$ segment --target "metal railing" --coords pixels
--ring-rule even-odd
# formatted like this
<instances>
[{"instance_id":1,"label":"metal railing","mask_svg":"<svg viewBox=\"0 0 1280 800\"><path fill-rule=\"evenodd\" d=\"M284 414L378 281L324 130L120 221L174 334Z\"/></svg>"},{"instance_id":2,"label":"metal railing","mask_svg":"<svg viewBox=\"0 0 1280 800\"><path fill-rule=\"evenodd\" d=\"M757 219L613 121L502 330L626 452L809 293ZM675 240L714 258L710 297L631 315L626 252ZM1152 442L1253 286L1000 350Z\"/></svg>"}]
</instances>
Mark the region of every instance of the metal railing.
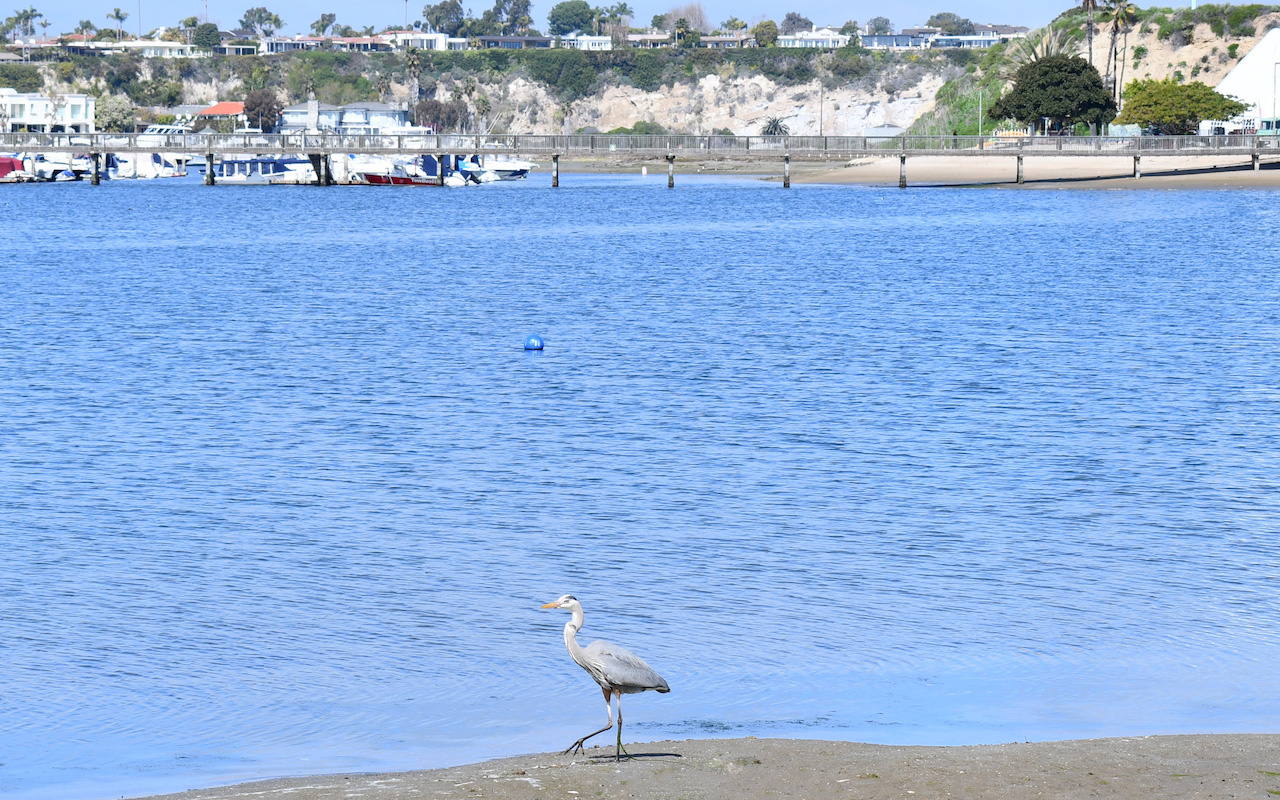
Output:
<instances>
[{"instance_id":1,"label":"metal railing","mask_svg":"<svg viewBox=\"0 0 1280 800\"><path fill-rule=\"evenodd\" d=\"M228 134L0 133L0 152L70 152L74 153L157 152L181 154L262 155L350 153L355 154L487 153L535 156L673 156L677 158L735 158L757 160L776 158L841 158L899 154L989 156L1004 155L1077 156L1253 154L1277 149L1278 139L1272 135L1115 137L902 135L889 137L862 136L590 135L490 135L433 134L385 135L232 133Z\"/></svg>"}]
</instances>

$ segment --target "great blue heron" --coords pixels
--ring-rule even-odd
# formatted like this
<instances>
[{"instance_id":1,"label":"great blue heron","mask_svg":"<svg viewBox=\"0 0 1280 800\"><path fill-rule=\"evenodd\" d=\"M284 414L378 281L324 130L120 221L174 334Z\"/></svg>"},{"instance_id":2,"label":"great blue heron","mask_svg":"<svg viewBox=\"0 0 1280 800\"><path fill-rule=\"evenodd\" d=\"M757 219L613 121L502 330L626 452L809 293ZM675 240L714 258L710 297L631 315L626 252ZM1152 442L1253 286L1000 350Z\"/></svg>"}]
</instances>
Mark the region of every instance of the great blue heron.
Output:
<instances>
[{"instance_id":1,"label":"great blue heron","mask_svg":"<svg viewBox=\"0 0 1280 800\"><path fill-rule=\"evenodd\" d=\"M608 642L596 640L583 648L577 644L576 635L583 625L583 610L579 601L571 595L564 595L557 600L543 605L543 609L559 608L572 611L572 619L564 626L564 641L571 658L590 674L603 691L609 722L605 727L579 739L563 753L570 753L576 750L585 754L584 741L613 727L613 710L611 698L617 698L617 744L614 760L620 760L621 753L626 751L622 745L621 695L653 690L663 694L670 691L667 682L639 657L626 649Z\"/></svg>"}]
</instances>

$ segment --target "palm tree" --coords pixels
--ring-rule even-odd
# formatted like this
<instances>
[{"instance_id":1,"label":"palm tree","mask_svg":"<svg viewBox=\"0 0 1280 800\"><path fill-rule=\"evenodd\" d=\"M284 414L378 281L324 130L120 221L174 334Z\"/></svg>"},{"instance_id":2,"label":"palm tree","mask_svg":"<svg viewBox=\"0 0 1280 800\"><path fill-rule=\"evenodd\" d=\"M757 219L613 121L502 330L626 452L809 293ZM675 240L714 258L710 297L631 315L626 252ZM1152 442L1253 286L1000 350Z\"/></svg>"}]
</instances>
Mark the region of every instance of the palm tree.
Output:
<instances>
[{"instance_id":1,"label":"palm tree","mask_svg":"<svg viewBox=\"0 0 1280 800\"><path fill-rule=\"evenodd\" d=\"M1125 66L1123 56L1127 59L1127 39L1136 17L1138 8L1128 0L1117 0L1115 7L1116 18L1122 27L1123 39L1123 49L1116 57L1116 67L1119 71L1119 79L1116 83L1115 94L1118 106L1122 103L1124 70Z\"/></svg>"},{"instance_id":2,"label":"palm tree","mask_svg":"<svg viewBox=\"0 0 1280 800\"><path fill-rule=\"evenodd\" d=\"M761 135L768 136L788 136L790 132L788 127L781 117L769 117L762 128Z\"/></svg>"},{"instance_id":3,"label":"palm tree","mask_svg":"<svg viewBox=\"0 0 1280 800\"><path fill-rule=\"evenodd\" d=\"M419 98L419 81L422 58L421 53L417 48L410 47L406 52L404 59L405 71L409 89L409 102L411 106L417 103Z\"/></svg>"},{"instance_id":4,"label":"palm tree","mask_svg":"<svg viewBox=\"0 0 1280 800\"><path fill-rule=\"evenodd\" d=\"M1086 28L1088 47L1088 56L1090 65L1093 65L1093 49L1094 21L1095 13L1098 8L1098 4L1097 0L1082 0L1081 7L1088 13L1088 19Z\"/></svg>"},{"instance_id":5,"label":"palm tree","mask_svg":"<svg viewBox=\"0 0 1280 800\"><path fill-rule=\"evenodd\" d=\"M1108 52L1107 69L1106 74L1113 91L1118 92L1118 87L1115 79L1118 66L1118 48L1117 43L1121 32L1126 32L1136 18L1137 8L1130 0L1107 0L1107 4L1105 16L1110 23L1110 48Z\"/></svg>"},{"instance_id":6,"label":"palm tree","mask_svg":"<svg viewBox=\"0 0 1280 800\"><path fill-rule=\"evenodd\" d=\"M80 34L87 41L90 35L91 34L97 31L97 27L89 20L81 20L75 30L77 34Z\"/></svg>"},{"instance_id":7,"label":"palm tree","mask_svg":"<svg viewBox=\"0 0 1280 800\"><path fill-rule=\"evenodd\" d=\"M119 7L115 7L112 12L106 15L110 19L114 20L116 24L117 41L120 41L122 37L122 31L121 27L124 20L129 16L127 12L123 12Z\"/></svg>"},{"instance_id":8,"label":"palm tree","mask_svg":"<svg viewBox=\"0 0 1280 800\"><path fill-rule=\"evenodd\" d=\"M675 40L676 45L679 46L680 40L682 35L687 34L690 29L690 25L687 19L683 17L676 19L674 26Z\"/></svg>"},{"instance_id":9,"label":"palm tree","mask_svg":"<svg viewBox=\"0 0 1280 800\"><path fill-rule=\"evenodd\" d=\"M6 21L14 32L30 36L34 34L36 21L43 19L44 15L37 11L33 6L25 9L15 10L15 14Z\"/></svg>"},{"instance_id":10,"label":"palm tree","mask_svg":"<svg viewBox=\"0 0 1280 800\"><path fill-rule=\"evenodd\" d=\"M1043 28L1021 39L1015 40L1007 52L1007 57L999 73L1000 79L1011 83L1019 68L1029 63L1053 56L1074 55L1077 50L1064 30L1056 28Z\"/></svg>"}]
</instances>

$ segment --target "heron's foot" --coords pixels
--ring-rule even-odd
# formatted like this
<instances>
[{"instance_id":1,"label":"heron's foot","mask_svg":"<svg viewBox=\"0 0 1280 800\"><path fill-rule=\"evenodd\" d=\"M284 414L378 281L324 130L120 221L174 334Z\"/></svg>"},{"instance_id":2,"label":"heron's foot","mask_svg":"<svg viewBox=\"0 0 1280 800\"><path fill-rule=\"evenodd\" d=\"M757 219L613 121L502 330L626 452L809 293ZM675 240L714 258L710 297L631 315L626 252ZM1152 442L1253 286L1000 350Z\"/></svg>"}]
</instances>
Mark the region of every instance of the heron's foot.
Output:
<instances>
[{"instance_id":1,"label":"heron's foot","mask_svg":"<svg viewBox=\"0 0 1280 800\"><path fill-rule=\"evenodd\" d=\"M633 759L634 757L626 750L625 746L619 743L618 748L621 752L615 754L615 760L620 761L623 754L628 759Z\"/></svg>"},{"instance_id":2,"label":"heron's foot","mask_svg":"<svg viewBox=\"0 0 1280 800\"><path fill-rule=\"evenodd\" d=\"M585 755L585 745L584 747L585 738L577 741L569 748L565 750L562 754L581 754Z\"/></svg>"}]
</instances>

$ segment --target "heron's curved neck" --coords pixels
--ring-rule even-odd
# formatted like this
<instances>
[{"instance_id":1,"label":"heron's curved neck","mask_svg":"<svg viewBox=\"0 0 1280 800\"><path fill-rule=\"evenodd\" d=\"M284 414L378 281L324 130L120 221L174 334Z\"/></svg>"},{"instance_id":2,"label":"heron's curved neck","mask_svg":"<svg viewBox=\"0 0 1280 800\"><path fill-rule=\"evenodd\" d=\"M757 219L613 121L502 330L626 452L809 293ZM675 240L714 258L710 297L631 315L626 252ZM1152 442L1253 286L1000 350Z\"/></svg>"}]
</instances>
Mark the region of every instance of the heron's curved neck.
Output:
<instances>
[{"instance_id":1,"label":"heron's curved neck","mask_svg":"<svg viewBox=\"0 0 1280 800\"><path fill-rule=\"evenodd\" d=\"M572 610L572 619L564 626L564 639L566 647L574 660L581 663L582 650L576 640L576 635L583 625L584 617L581 607Z\"/></svg>"}]
</instances>

